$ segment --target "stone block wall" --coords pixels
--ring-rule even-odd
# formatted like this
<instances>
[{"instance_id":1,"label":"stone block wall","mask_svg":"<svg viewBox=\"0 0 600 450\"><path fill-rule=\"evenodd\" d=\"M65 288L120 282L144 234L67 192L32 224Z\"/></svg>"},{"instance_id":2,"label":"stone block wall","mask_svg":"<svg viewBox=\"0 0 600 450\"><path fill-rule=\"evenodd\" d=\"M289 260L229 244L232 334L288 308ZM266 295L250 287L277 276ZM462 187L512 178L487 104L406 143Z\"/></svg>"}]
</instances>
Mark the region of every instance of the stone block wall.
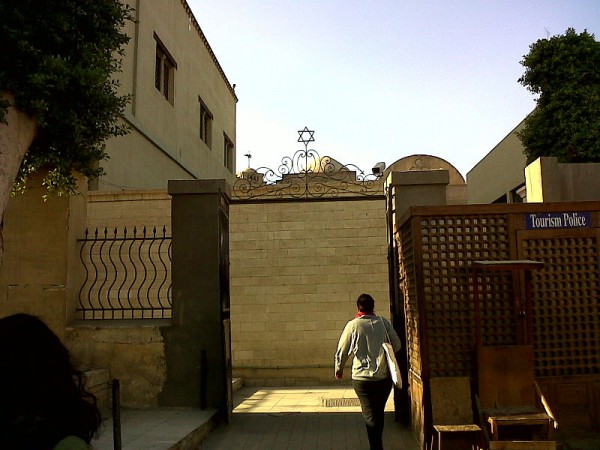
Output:
<instances>
[{"instance_id":1,"label":"stone block wall","mask_svg":"<svg viewBox=\"0 0 600 450\"><path fill-rule=\"evenodd\" d=\"M118 227L125 227L129 228L138 227L161 227L166 226L170 230L171 218L171 200L166 190L129 191L117 192L101 192L95 191L87 194L87 220L86 225L90 230L107 227L111 228Z\"/></svg>"},{"instance_id":2,"label":"stone block wall","mask_svg":"<svg viewBox=\"0 0 600 450\"><path fill-rule=\"evenodd\" d=\"M230 212L231 303L233 375L243 378L246 385L313 385L333 383L333 357L339 336L344 326L356 313L356 298L363 292L372 294L376 301L376 312L389 317L385 200L372 199L356 200L271 202L232 204Z\"/></svg>"},{"instance_id":3,"label":"stone block wall","mask_svg":"<svg viewBox=\"0 0 600 450\"><path fill-rule=\"evenodd\" d=\"M121 406L132 408L158 407L158 395L161 391L166 378L166 369L163 340L157 322L129 321L122 323L103 323L99 320L98 323L77 324L66 329L66 340L77 366L83 370L107 370L109 379L119 379L121 387Z\"/></svg>"},{"instance_id":4,"label":"stone block wall","mask_svg":"<svg viewBox=\"0 0 600 450\"><path fill-rule=\"evenodd\" d=\"M97 404L104 416L107 416L111 408L111 385L108 369L91 369L83 371L83 380L86 390L96 397Z\"/></svg>"},{"instance_id":5,"label":"stone block wall","mask_svg":"<svg viewBox=\"0 0 600 450\"><path fill-rule=\"evenodd\" d=\"M0 269L0 317L22 312L40 316L60 338L64 338L65 326L74 318L74 306L71 299L75 296L73 275L77 262L76 238L82 232L85 213L85 204L83 196L52 196L45 201L43 197L48 191L41 184L44 173L32 174L25 192L10 198L5 213L2 232L3 236L4 254Z\"/></svg>"}]
</instances>

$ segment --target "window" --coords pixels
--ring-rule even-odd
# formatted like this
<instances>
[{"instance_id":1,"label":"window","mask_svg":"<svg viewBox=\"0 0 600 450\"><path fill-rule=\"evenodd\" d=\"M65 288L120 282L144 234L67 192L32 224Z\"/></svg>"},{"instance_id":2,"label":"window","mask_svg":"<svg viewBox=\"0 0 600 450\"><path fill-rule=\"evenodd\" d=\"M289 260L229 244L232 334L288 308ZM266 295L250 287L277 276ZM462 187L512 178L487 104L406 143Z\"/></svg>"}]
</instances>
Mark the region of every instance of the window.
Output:
<instances>
[{"instance_id":1,"label":"window","mask_svg":"<svg viewBox=\"0 0 600 450\"><path fill-rule=\"evenodd\" d=\"M174 75L175 70L177 67L175 61L155 32L154 37L156 41L156 52L155 75L155 88L173 105Z\"/></svg>"},{"instance_id":2,"label":"window","mask_svg":"<svg viewBox=\"0 0 600 450\"><path fill-rule=\"evenodd\" d=\"M235 151L233 143L224 132L224 165L229 171L233 173L234 169Z\"/></svg>"},{"instance_id":3,"label":"window","mask_svg":"<svg viewBox=\"0 0 600 450\"><path fill-rule=\"evenodd\" d=\"M211 143L211 132L213 116L208 109L205 103L199 97L199 106L200 110L199 115L199 136L206 144L210 149Z\"/></svg>"}]
</instances>

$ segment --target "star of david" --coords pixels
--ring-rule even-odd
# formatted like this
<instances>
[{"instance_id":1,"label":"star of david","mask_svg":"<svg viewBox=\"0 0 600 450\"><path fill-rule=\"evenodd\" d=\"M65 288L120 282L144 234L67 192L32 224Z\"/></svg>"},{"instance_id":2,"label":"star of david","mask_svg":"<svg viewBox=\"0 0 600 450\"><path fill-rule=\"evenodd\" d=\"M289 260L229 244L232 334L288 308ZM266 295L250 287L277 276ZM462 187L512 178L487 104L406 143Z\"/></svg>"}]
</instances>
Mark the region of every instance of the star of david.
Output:
<instances>
[{"instance_id":1,"label":"star of david","mask_svg":"<svg viewBox=\"0 0 600 450\"><path fill-rule=\"evenodd\" d=\"M304 129L298 131L299 135L298 142L302 142L306 146L307 146L309 142L313 142L315 141L314 136L315 131L308 130L308 128L304 126Z\"/></svg>"}]
</instances>

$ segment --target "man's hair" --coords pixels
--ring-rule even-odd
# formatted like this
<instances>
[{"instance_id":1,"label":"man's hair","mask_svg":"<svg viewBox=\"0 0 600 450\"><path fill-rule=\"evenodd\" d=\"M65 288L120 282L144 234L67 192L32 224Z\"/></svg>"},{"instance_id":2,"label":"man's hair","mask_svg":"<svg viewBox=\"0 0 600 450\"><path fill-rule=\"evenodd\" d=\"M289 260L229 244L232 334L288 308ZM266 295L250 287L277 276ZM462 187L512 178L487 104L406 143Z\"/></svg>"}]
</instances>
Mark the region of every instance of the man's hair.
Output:
<instances>
[{"instance_id":1,"label":"man's hair","mask_svg":"<svg viewBox=\"0 0 600 450\"><path fill-rule=\"evenodd\" d=\"M368 294L363 293L358 297L357 302L357 307L360 312L368 313L372 313L374 310L374 306L375 302L373 298L373 297Z\"/></svg>"}]
</instances>

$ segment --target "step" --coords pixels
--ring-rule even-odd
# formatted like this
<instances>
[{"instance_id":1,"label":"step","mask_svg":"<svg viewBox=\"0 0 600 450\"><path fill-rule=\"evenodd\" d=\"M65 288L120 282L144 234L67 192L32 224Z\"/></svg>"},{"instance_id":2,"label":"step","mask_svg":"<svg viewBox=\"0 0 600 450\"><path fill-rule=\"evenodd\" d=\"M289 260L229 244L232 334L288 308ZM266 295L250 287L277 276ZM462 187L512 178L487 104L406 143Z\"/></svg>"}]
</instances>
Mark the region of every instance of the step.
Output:
<instances>
[{"instance_id":1,"label":"step","mask_svg":"<svg viewBox=\"0 0 600 450\"><path fill-rule=\"evenodd\" d=\"M489 450L556 450L556 441L490 441L490 445Z\"/></svg>"}]
</instances>

